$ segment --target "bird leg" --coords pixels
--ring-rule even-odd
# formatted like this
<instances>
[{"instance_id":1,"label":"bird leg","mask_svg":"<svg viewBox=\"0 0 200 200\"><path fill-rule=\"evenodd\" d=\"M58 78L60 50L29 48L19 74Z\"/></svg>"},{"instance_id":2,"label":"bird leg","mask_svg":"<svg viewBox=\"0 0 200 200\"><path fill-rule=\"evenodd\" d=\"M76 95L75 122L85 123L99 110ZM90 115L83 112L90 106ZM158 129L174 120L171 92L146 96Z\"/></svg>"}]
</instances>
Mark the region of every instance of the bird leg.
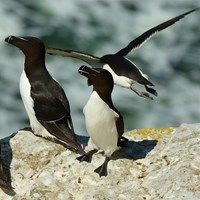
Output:
<instances>
[{"instance_id":1,"label":"bird leg","mask_svg":"<svg viewBox=\"0 0 200 200\"><path fill-rule=\"evenodd\" d=\"M152 98L148 93L144 92L141 92L136 89L132 87L129 88L133 91L139 96L149 99L153 100L153 96Z\"/></svg>"},{"instance_id":2,"label":"bird leg","mask_svg":"<svg viewBox=\"0 0 200 200\"><path fill-rule=\"evenodd\" d=\"M109 157L106 157L104 163L96 169L95 168L94 172L98 173L100 177L103 176L107 176L107 166L110 159Z\"/></svg>"},{"instance_id":3,"label":"bird leg","mask_svg":"<svg viewBox=\"0 0 200 200\"><path fill-rule=\"evenodd\" d=\"M97 152L99 150L96 149L94 149L90 151L76 158L76 159L80 161L80 162L85 161L90 163L92 159L93 154Z\"/></svg>"}]
</instances>

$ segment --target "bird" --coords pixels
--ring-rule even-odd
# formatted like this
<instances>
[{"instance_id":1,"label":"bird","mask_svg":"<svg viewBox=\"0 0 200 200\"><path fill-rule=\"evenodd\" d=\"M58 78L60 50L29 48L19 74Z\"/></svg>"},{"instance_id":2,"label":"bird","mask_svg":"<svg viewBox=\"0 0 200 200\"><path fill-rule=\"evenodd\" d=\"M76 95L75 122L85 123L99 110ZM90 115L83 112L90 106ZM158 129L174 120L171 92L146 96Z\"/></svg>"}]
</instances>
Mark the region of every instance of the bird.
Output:
<instances>
[{"instance_id":1,"label":"bird","mask_svg":"<svg viewBox=\"0 0 200 200\"><path fill-rule=\"evenodd\" d=\"M100 67L107 70L112 74L115 84L130 89L134 92L139 96L149 99L154 99L149 93L153 94L155 96L159 95L156 90L152 88L155 85L147 79L149 78L130 60L125 57L127 55L133 50L140 47L151 37L156 33L161 31L167 28L186 16L187 15L195 11L199 10L199 8L196 8L189 11L168 20L148 30L133 40L125 47L113 54L109 54L99 57L86 53L78 51L72 50L64 50L56 48L46 48L46 53L53 55L59 55L67 57L72 57L83 61L87 63L93 67ZM147 92L142 92L133 87L134 83L138 83L144 86Z\"/></svg>"},{"instance_id":2,"label":"bird","mask_svg":"<svg viewBox=\"0 0 200 200\"><path fill-rule=\"evenodd\" d=\"M92 147L89 152L77 158L80 161L84 161L91 162L91 156L99 150L104 150L105 159L104 163L94 171L100 175L98 176L107 176L107 166L111 156L114 152L118 150L123 146L125 146L127 139L123 138L122 135L124 132L124 121L122 116L118 110L117 110L113 104L111 95L114 86L114 82L112 76L110 72L104 69L100 68L91 68L83 65L79 68L78 72L82 75L86 77L88 80L89 85L93 85L93 89L92 93L89 98L89 99L83 109L83 111L85 118L86 129L90 137L89 142Z\"/></svg>"},{"instance_id":3,"label":"bird","mask_svg":"<svg viewBox=\"0 0 200 200\"><path fill-rule=\"evenodd\" d=\"M25 56L24 68L21 75L19 87L21 96L27 113L30 121L31 128L34 134L51 140L59 143L73 151L80 154L84 154L85 152L82 147L80 143L77 141L70 112L70 107L69 102L65 93L63 89L59 83L51 76L47 69L45 65L45 46L42 40L38 38L30 36L12 36L12 35L5 38L5 42L15 46L21 50Z\"/></svg>"}]
</instances>

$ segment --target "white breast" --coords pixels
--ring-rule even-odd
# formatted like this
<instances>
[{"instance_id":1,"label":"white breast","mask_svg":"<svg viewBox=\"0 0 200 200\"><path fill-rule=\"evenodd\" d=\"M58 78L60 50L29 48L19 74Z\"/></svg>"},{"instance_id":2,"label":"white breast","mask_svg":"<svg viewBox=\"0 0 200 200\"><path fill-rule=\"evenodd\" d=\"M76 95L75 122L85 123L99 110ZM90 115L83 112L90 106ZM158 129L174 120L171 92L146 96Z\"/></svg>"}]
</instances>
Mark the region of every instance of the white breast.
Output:
<instances>
[{"instance_id":1,"label":"white breast","mask_svg":"<svg viewBox=\"0 0 200 200\"><path fill-rule=\"evenodd\" d=\"M111 67L107 64L106 63L103 67L103 69L105 69L111 73L115 84L121 86L121 87L125 87L130 88L136 81L132 79L125 76L120 76L115 73ZM130 59L124 58L133 64L138 70L141 76L145 77L144 78L148 79L148 76L141 71L136 65L129 60Z\"/></svg>"},{"instance_id":2,"label":"white breast","mask_svg":"<svg viewBox=\"0 0 200 200\"><path fill-rule=\"evenodd\" d=\"M110 156L118 147L117 148L118 135L115 122L119 115L108 106L99 96L95 90L91 95L83 111L85 116L86 128L93 142L98 148L103 150L105 153L105 155Z\"/></svg>"},{"instance_id":3,"label":"white breast","mask_svg":"<svg viewBox=\"0 0 200 200\"><path fill-rule=\"evenodd\" d=\"M131 86L134 82L133 80L127 77L123 76L118 76L112 69L108 64L105 64L103 67L103 69L105 69L110 72L113 78L115 84L121 86L121 87L125 87L130 88Z\"/></svg>"},{"instance_id":4,"label":"white breast","mask_svg":"<svg viewBox=\"0 0 200 200\"><path fill-rule=\"evenodd\" d=\"M31 127L36 135L40 135L44 137L53 137L41 124L37 119L35 115L35 112L33 108L34 107L34 103L32 98L31 97L31 87L28 79L24 70L23 71L20 78L20 86L19 84L21 97L22 98L25 108L29 118Z\"/></svg>"}]
</instances>

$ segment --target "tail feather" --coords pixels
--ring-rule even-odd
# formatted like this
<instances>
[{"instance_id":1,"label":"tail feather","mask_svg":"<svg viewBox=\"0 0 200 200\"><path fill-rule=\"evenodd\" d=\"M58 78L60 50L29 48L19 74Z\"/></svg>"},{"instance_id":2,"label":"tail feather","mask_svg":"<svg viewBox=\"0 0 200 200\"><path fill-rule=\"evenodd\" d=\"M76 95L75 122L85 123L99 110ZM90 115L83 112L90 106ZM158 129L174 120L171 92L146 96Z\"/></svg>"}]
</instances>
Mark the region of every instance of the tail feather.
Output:
<instances>
[{"instance_id":1,"label":"tail feather","mask_svg":"<svg viewBox=\"0 0 200 200\"><path fill-rule=\"evenodd\" d=\"M62 128L57 125L56 122L41 122L44 127L48 130L48 132L52 134L56 139L53 139L61 142L59 143L61 143L68 147L74 151L79 153L80 154L84 154L85 152L82 147L80 143L77 141L75 133L69 128L65 126L65 128Z\"/></svg>"}]
</instances>

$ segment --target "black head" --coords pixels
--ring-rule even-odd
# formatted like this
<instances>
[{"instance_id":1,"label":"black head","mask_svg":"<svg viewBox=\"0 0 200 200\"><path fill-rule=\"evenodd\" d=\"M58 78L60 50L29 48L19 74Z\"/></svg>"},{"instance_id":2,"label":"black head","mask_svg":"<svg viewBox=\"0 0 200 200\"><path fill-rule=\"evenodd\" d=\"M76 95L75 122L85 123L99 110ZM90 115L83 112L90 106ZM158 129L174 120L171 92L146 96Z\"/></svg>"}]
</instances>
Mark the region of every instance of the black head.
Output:
<instances>
[{"instance_id":1,"label":"black head","mask_svg":"<svg viewBox=\"0 0 200 200\"><path fill-rule=\"evenodd\" d=\"M92 68L85 66L81 66L78 71L80 74L88 78L88 82L91 86L92 84L95 91L96 90L98 93L101 92L105 94L111 94L111 93L113 89L114 82L113 81L112 75L107 70L100 68Z\"/></svg>"},{"instance_id":2,"label":"black head","mask_svg":"<svg viewBox=\"0 0 200 200\"><path fill-rule=\"evenodd\" d=\"M25 56L30 57L37 57L38 55L41 56L41 55L44 56L45 54L45 48L44 44L40 39L33 37L29 36L25 37L17 36L9 36L4 40L7 42L19 48L25 55Z\"/></svg>"}]
</instances>

